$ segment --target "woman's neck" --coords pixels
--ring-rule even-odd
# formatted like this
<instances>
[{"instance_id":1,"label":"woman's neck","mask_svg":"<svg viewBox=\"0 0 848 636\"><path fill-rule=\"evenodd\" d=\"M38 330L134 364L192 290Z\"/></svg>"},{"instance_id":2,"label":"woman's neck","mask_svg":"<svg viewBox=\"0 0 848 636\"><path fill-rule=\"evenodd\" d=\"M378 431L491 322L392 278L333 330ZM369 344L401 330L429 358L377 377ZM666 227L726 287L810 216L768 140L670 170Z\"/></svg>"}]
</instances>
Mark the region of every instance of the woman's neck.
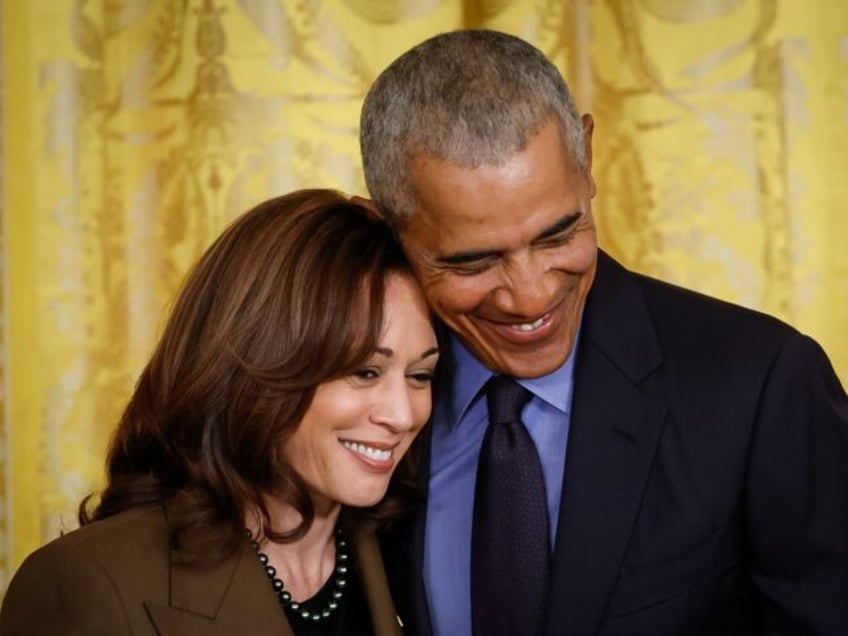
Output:
<instances>
[{"instance_id":1,"label":"woman's neck","mask_svg":"<svg viewBox=\"0 0 848 636\"><path fill-rule=\"evenodd\" d=\"M285 587L296 601L303 601L315 595L332 575L335 567L336 548L334 534L341 505L336 504L322 509L317 505L313 522L305 535L296 541L285 543L272 542L260 536L261 551L268 556L269 562L277 571L277 577L283 581ZM275 530L288 530L295 527L300 521L301 517L294 509L279 502L266 501L266 505ZM259 528L249 528L255 537Z\"/></svg>"}]
</instances>

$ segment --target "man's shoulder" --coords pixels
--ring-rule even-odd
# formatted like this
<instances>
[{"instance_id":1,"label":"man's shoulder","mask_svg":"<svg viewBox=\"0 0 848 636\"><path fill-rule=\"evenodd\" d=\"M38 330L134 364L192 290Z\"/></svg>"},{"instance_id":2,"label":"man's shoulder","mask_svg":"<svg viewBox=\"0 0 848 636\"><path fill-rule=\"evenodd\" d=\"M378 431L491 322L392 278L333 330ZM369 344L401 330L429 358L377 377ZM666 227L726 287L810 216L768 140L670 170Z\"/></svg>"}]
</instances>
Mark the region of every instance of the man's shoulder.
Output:
<instances>
[{"instance_id":1,"label":"man's shoulder","mask_svg":"<svg viewBox=\"0 0 848 636\"><path fill-rule=\"evenodd\" d=\"M698 339L713 343L724 341L737 343L744 342L772 347L781 346L789 340L800 337L800 333L793 327L773 315L644 274L628 270L607 256L607 263L599 274L616 278L616 285L620 287L630 285L637 290L647 309L651 322L660 335L670 333L682 338Z\"/></svg>"}]
</instances>

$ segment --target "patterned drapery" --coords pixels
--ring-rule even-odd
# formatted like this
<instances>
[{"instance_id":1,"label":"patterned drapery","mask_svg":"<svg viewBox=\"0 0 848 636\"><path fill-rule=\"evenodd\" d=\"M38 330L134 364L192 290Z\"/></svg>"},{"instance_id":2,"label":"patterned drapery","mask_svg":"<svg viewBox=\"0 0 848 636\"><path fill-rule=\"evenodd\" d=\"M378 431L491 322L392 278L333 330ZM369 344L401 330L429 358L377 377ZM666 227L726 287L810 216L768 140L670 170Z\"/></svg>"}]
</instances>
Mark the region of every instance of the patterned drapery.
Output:
<instances>
[{"instance_id":1,"label":"patterned drapery","mask_svg":"<svg viewBox=\"0 0 848 636\"><path fill-rule=\"evenodd\" d=\"M300 186L326 186L363 194L357 139L359 107L370 82L392 58L430 34L462 27L490 27L523 36L547 52L569 79L581 110L595 114L595 174L600 190L595 206L601 245L632 268L777 315L820 340L845 384L848 380L848 216L842 210L848 190L848 3L812 0L359 0L4 0L2 6L2 110L0 116L2 219L0 417L0 589L26 554L74 523L75 505L101 481L105 445L185 270L230 219L263 198Z\"/></svg>"}]
</instances>

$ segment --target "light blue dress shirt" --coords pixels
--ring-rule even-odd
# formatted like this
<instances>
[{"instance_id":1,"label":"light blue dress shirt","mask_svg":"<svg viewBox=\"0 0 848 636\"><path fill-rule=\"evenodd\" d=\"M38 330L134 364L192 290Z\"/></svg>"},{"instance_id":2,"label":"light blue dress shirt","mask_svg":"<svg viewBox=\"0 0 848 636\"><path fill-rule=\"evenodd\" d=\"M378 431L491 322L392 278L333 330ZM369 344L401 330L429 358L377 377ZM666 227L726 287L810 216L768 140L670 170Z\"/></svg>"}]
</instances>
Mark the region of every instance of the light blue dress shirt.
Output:
<instances>
[{"instance_id":1,"label":"light blue dress shirt","mask_svg":"<svg viewBox=\"0 0 848 636\"><path fill-rule=\"evenodd\" d=\"M492 375L455 337L450 336L448 344L455 368L446 371L454 379L445 390L441 390L434 405L429 488L425 536L424 579L434 636L466 636L471 634L470 557L474 493L479 452L488 423L486 400L480 390ZM538 450L545 480L552 546L556 532L563 479L573 386L573 353L561 368L544 377L518 380L520 384L532 392L533 396L522 412L522 418Z\"/></svg>"}]
</instances>

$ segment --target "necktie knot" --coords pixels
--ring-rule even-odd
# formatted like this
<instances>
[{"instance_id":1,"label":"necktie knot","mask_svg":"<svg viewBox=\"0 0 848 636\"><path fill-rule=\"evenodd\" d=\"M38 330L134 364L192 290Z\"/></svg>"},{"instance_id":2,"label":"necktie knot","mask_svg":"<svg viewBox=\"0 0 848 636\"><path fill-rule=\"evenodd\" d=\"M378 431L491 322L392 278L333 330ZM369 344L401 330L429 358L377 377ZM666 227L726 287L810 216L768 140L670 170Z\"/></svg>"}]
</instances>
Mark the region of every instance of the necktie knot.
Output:
<instances>
[{"instance_id":1,"label":"necktie knot","mask_svg":"<svg viewBox=\"0 0 848 636\"><path fill-rule=\"evenodd\" d=\"M530 392L519 384L510 376L498 375L490 379L487 388L487 403L489 414L489 420L491 424L506 424L521 422L521 411L532 396Z\"/></svg>"}]
</instances>

